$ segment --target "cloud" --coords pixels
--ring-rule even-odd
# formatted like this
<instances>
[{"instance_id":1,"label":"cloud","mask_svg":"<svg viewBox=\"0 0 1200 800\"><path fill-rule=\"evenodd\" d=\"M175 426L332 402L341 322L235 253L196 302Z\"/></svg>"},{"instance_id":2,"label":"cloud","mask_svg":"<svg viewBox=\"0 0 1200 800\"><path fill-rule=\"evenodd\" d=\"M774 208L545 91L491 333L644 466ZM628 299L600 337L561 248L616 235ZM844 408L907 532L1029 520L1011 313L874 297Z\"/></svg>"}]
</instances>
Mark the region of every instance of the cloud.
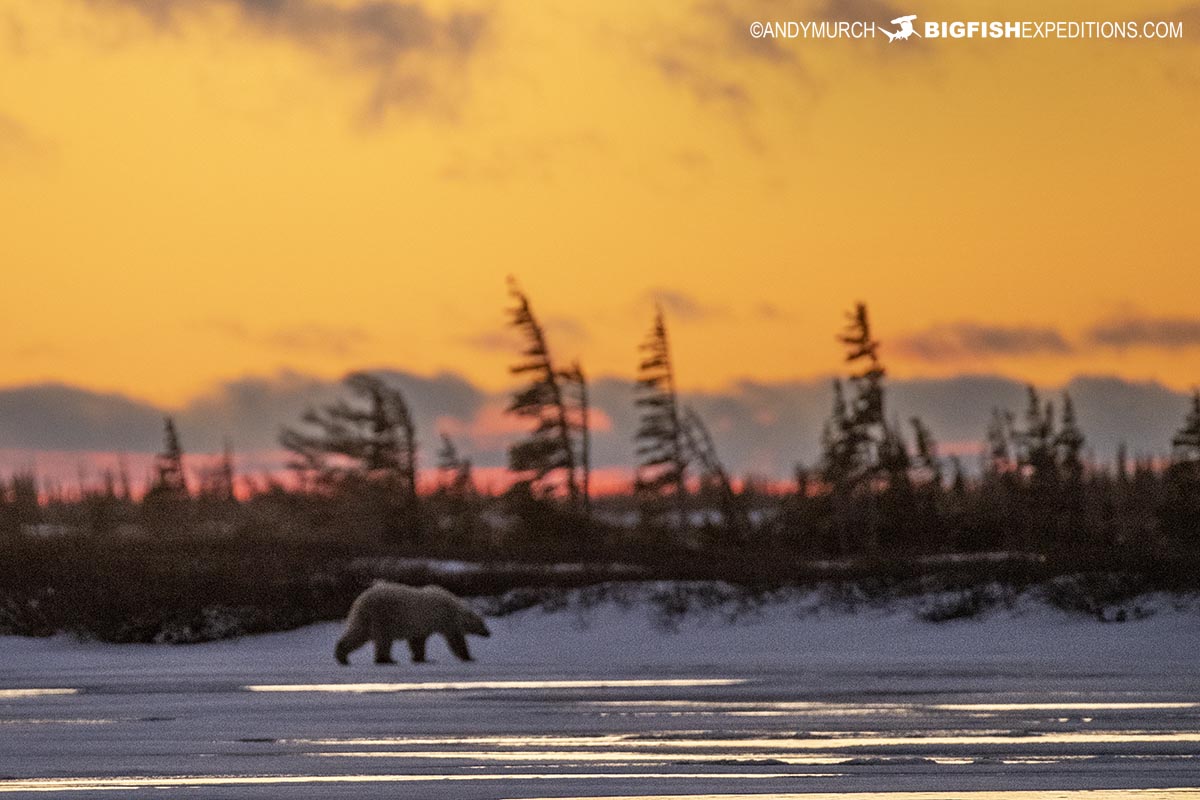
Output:
<instances>
[{"instance_id":1,"label":"cloud","mask_svg":"<svg viewBox=\"0 0 1200 800\"><path fill-rule=\"evenodd\" d=\"M549 183L555 181L561 168L568 163L583 161L592 162L609 156L607 142L597 132L584 130L557 133L547 130L527 131L520 139L494 138L484 147L475 150L455 149L450 160L438 172L446 181L504 184L516 181L524 182Z\"/></svg>"},{"instance_id":2,"label":"cloud","mask_svg":"<svg viewBox=\"0 0 1200 800\"><path fill-rule=\"evenodd\" d=\"M1183 22L1185 31L1195 31L1200 28L1200 3L1190 3L1180 7L1173 12L1165 16L1165 18ZM1189 37L1192 42L1196 41L1195 37Z\"/></svg>"},{"instance_id":3,"label":"cloud","mask_svg":"<svg viewBox=\"0 0 1200 800\"><path fill-rule=\"evenodd\" d=\"M927 361L951 360L995 356L1057 355L1070 354L1074 349L1058 330L1048 327L991 325L965 322L934 326L899 338L893 345L895 352L914 358Z\"/></svg>"},{"instance_id":4,"label":"cloud","mask_svg":"<svg viewBox=\"0 0 1200 800\"><path fill-rule=\"evenodd\" d=\"M838 43L853 51L853 65L821 56L827 45L814 41L802 44L769 36L755 38L749 33L753 22L863 22L891 29L890 21L915 9L882 0L698 0L690 5L686 24L665 31L639 32L634 40L639 56L671 86L691 94L701 106L718 114L739 128L749 149L758 153L774 152L778 145L780 110L790 110L795 133L806 134L815 108L861 67L868 67L871 77L888 79L898 66L928 64L937 49L915 40L902 47L888 48L881 31L874 42ZM794 144L794 137L786 136L787 146ZM770 113L769 124L761 118Z\"/></svg>"},{"instance_id":5,"label":"cloud","mask_svg":"<svg viewBox=\"0 0 1200 800\"><path fill-rule=\"evenodd\" d=\"M58 344L43 340L36 340L0 347L0 351L7 357L19 360L61 360L70 355L69 351Z\"/></svg>"},{"instance_id":6,"label":"cloud","mask_svg":"<svg viewBox=\"0 0 1200 800\"><path fill-rule=\"evenodd\" d=\"M1200 346L1200 317L1153 317L1131 314L1096 323L1073 343L1055 328L1040 326L1003 326L965 322L937 325L896 339L891 346L899 354L920 360L933 362L1009 356L1064 355L1101 348L1120 349L1139 347L1176 350Z\"/></svg>"},{"instance_id":7,"label":"cloud","mask_svg":"<svg viewBox=\"0 0 1200 800\"><path fill-rule=\"evenodd\" d=\"M767 18L754 11L748 11L745 4L733 4L711 0L700 5L700 10L710 19L717 23L717 30L723 39L723 48L732 54L758 61L762 61L775 64L794 64L796 60L794 53L785 47L777 40L767 37L756 38L748 35L751 22Z\"/></svg>"},{"instance_id":8,"label":"cloud","mask_svg":"<svg viewBox=\"0 0 1200 800\"><path fill-rule=\"evenodd\" d=\"M18 462L0 455L0 474L28 466L34 452L129 453L131 459L159 450L163 415L170 413L176 419L185 450L193 454L218 452L227 437L242 457L263 467L283 464L277 438L281 426L297 424L305 409L345 395L339 382L294 372L267 377L250 377L227 382L178 409L166 409L118 395L53 384L0 389L0 440L9 453L23 454ZM797 461L812 465L819 461L819 437L831 405L830 379L775 382L745 381L723 390L683 393L681 400L695 408L710 425L719 453L735 474L755 473L772 478L786 478ZM402 390L414 411L424 467L433 466L439 432L449 432L463 453L482 469L505 466L507 448L524 428L504 412L509 394L486 391L453 374L426 376L386 369L376 371ZM1100 459L1110 459L1120 442L1127 442L1133 453L1165 453L1189 406L1189 396L1152 382L1135 382L1109 377L1079 377L1067 383L1092 452ZM1022 382L994 376L960 376L948 378L889 381L888 413L903 424L912 416L920 416L947 447L967 455L982 438L992 407L1022 410L1026 398ZM632 381L603 377L592 384L591 399L599 422L592 438L595 468L628 471L633 465L634 436L638 420ZM1057 399L1058 389L1050 389L1046 399Z\"/></svg>"},{"instance_id":9,"label":"cloud","mask_svg":"<svg viewBox=\"0 0 1200 800\"><path fill-rule=\"evenodd\" d=\"M661 29L652 34L653 43L647 47L641 43L648 37L638 37L638 48L645 63L651 66L668 85L686 91L701 105L726 113L740 128L748 146L755 150L762 149L761 136L750 121L751 112L762 104L758 89L765 69L789 77L793 96L796 84L812 90L812 78L793 49L772 38L754 38L749 33L751 21L777 18L780 11L768 5L747 8L747 4L708 0L696 4L686 29Z\"/></svg>"},{"instance_id":10,"label":"cloud","mask_svg":"<svg viewBox=\"0 0 1200 800\"><path fill-rule=\"evenodd\" d=\"M444 19L435 18L420 3L383 0L362 0L356 3L338 3L327 0L210 0L202 4L189 0L90 0L93 6L125 6L138 11L159 28L177 30L185 20L209 13L214 6L234 10L244 26L260 34L286 39L317 51L343 49L359 63L370 66L391 65L399 56L414 52L434 51L456 56L468 56L477 45L487 20L478 12L451 11Z\"/></svg>"},{"instance_id":11,"label":"cloud","mask_svg":"<svg viewBox=\"0 0 1200 800\"><path fill-rule=\"evenodd\" d=\"M767 302L760 302L753 307L752 311L753 315L760 319L770 321L778 321L791 319L794 316L789 312L773 303Z\"/></svg>"},{"instance_id":12,"label":"cloud","mask_svg":"<svg viewBox=\"0 0 1200 800\"><path fill-rule=\"evenodd\" d=\"M265 341L282 350L305 352L325 352L336 355L346 355L371 338L364 330L355 327L315 325L311 324L281 328L266 335Z\"/></svg>"},{"instance_id":13,"label":"cloud","mask_svg":"<svg viewBox=\"0 0 1200 800\"><path fill-rule=\"evenodd\" d=\"M585 326L578 320L566 317L548 317L543 319L543 325L549 338L563 340L576 344L580 344L589 340L590 336Z\"/></svg>"},{"instance_id":14,"label":"cloud","mask_svg":"<svg viewBox=\"0 0 1200 800\"><path fill-rule=\"evenodd\" d=\"M138 0L88 0L94 8L123 7L136 11L160 31L179 32L190 22L213 16L214 9L232 11L239 25L257 35L290 42L318 56L332 59L372 74L374 82L363 113L368 121L380 121L392 107L434 107L445 99L451 80L479 49L490 21L486 13L454 9L437 17L419 3L376 0L343 3L330 0Z\"/></svg>"},{"instance_id":15,"label":"cloud","mask_svg":"<svg viewBox=\"0 0 1200 800\"><path fill-rule=\"evenodd\" d=\"M50 155L53 150L51 145L31 131L29 127L16 118L0 111L0 163L22 159L40 158Z\"/></svg>"},{"instance_id":16,"label":"cloud","mask_svg":"<svg viewBox=\"0 0 1200 800\"><path fill-rule=\"evenodd\" d=\"M675 290L663 288L653 288L641 294L641 303L654 305L662 308L664 312L682 321L698 321L722 316L726 313L724 309L718 307L706 305L689 294Z\"/></svg>"},{"instance_id":17,"label":"cloud","mask_svg":"<svg viewBox=\"0 0 1200 800\"><path fill-rule=\"evenodd\" d=\"M249 377L225 383L176 411L184 444L200 450L216 450L228 436L239 449L261 450L278 447L278 436L281 426L296 425L307 408L321 405L346 394L340 382L292 372L284 372L272 377ZM445 373L429 377L388 369L370 370L401 390L413 411L422 440L427 444L434 441L438 419L443 416L471 418L483 404L486 395L457 375Z\"/></svg>"},{"instance_id":18,"label":"cloud","mask_svg":"<svg viewBox=\"0 0 1200 800\"><path fill-rule=\"evenodd\" d=\"M1087 335L1088 341L1096 345L1115 348L1150 347L1172 350L1200 346L1200 318L1188 317L1151 317L1127 316L1097 324L1090 329Z\"/></svg>"},{"instance_id":19,"label":"cloud","mask_svg":"<svg viewBox=\"0 0 1200 800\"><path fill-rule=\"evenodd\" d=\"M507 353L518 353L523 343L519 333L507 328L501 330L489 329L475 334L459 337L456 341L472 349L490 353L500 352Z\"/></svg>"},{"instance_id":20,"label":"cloud","mask_svg":"<svg viewBox=\"0 0 1200 800\"><path fill-rule=\"evenodd\" d=\"M1108 376L1082 376L1074 379L1064 387L1070 394L1076 406L1081 427L1088 437L1088 444L1100 458L1111 459L1119 444L1126 443L1134 455L1158 455L1168 452L1170 439L1182 425L1188 406L1189 393L1174 391L1154 381L1130 381Z\"/></svg>"},{"instance_id":21,"label":"cloud","mask_svg":"<svg viewBox=\"0 0 1200 800\"><path fill-rule=\"evenodd\" d=\"M653 63L663 77L686 88L696 99L704 103L722 103L735 107L745 107L751 104L750 92L743 83L722 76L701 61L686 60L680 53L662 53L653 57Z\"/></svg>"},{"instance_id":22,"label":"cloud","mask_svg":"<svg viewBox=\"0 0 1200 800\"><path fill-rule=\"evenodd\" d=\"M818 6L816 12L817 18L838 21L842 20L855 21L872 21L878 23L887 22L907 12L902 11L896 6L882 0L824 0Z\"/></svg>"},{"instance_id":23,"label":"cloud","mask_svg":"<svg viewBox=\"0 0 1200 800\"><path fill-rule=\"evenodd\" d=\"M20 56L28 55L27 35L25 25L15 12L9 11L0 21L0 45L7 49L10 53Z\"/></svg>"},{"instance_id":24,"label":"cloud","mask_svg":"<svg viewBox=\"0 0 1200 800\"><path fill-rule=\"evenodd\" d=\"M201 327L218 332L236 341L286 352L340 356L350 355L372 339L371 335L361 328L352 326L326 325L319 323L306 323L286 326L263 332L253 331L239 321L221 318L214 318L199 323Z\"/></svg>"},{"instance_id":25,"label":"cloud","mask_svg":"<svg viewBox=\"0 0 1200 800\"><path fill-rule=\"evenodd\" d=\"M96 392L56 383L47 383L0 390L0 440L9 448L60 450L145 450L157 447L162 423L162 411L152 405L117 394Z\"/></svg>"},{"instance_id":26,"label":"cloud","mask_svg":"<svg viewBox=\"0 0 1200 800\"><path fill-rule=\"evenodd\" d=\"M562 349L574 349L590 340L590 333L582 323L572 318L556 316L538 317L547 338L552 353L557 353ZM507 327L499 330L489 329L478 333L456 338L457 342L481 352L518 354L525 348L525 339L519 331Z\"/></svg>"}]
</instances>

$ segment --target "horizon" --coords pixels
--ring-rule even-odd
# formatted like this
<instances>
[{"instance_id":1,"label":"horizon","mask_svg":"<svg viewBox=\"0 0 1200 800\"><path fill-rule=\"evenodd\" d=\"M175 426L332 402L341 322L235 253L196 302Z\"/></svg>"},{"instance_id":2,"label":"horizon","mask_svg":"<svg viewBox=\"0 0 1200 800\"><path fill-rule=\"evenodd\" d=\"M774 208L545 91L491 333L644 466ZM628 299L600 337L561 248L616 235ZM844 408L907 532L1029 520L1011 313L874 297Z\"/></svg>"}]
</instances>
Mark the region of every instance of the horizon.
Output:
<instances>
[{"instance_id":1,"label":"horizon","mask_svg":"<svg viewBox=\"0 0 1200 800\"><path fill-rule=\"evenodd\" d=\"M258 481L287 474L287 451L277 442L280 429L298 424L304 411L347 393L341 383L288 372L271 378L248 378L229 382L181 407L160 406L116 393L96 393L57 382L0 391L0 440L11 446L0 446L0 477L30 472L46 483L64 487L98 485L105 472L116 472L123 461L135 486L150 469L160 449L163 417L177 421L192 481L230 444L240 475ZM817 467L820 434L832 401L831 383L842 374L774 384L744 380L724 391L681 393L681 401L694 405L711 424L718 449L737 479L753 478L781 484L792 480L795 466ZM435 480L434 456L439 435L446 433L473 464L482 490L502 490L513 478L506 465L508 447L521 436L525 428L503 410L510 397L507 392L488 392L449 372L428 377L384 368L375 371L404 392L416 415L422 481L427 487ZM1086 441L1085 460L1094 468L1113 464L1119 446L1126 446L1130 460L1161 460L1170 453L1170 440L1190 409L1191 393L1174 391L1156 381L1132 382L1109 376L1083 376L1059 387L1036 387L1044 400L1059 405L1064 392L1072 395ZM888 408L897 421L919 416L930 426L944 461L957 457L969 475L978 473L990 413L994 408L1023 413L1027 384L994 375L961 375L946 379L929 378L888 380ZM622 493L633 478L636 417L632 380L613 376L591 378L596 401L592 425L597 494Z\"/></svg>"}]
</instances>

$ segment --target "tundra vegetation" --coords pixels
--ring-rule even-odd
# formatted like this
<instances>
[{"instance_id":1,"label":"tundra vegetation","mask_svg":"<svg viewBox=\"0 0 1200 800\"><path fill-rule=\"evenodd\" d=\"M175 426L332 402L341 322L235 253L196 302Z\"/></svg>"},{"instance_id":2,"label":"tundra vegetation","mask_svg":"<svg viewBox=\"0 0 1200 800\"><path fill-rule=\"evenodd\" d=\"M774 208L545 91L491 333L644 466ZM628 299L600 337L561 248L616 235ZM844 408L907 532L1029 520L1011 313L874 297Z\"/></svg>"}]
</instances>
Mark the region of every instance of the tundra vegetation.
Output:
<instances>
[{"instance_id":1,"label":"tundra vegetation","mask_svg":"<svg viewBox=\"0 0 1200 800\"><path fill-rule=\"evenodd\" d=\"M1168 455L1130 460L1123 449L1111 465L1091 462L1070 396L1047 398L1031 385L1024 409L997 408L980 426L986 448L979 467L940 455L934 433L920 418L903 421L889 402L887 373L865 304L851 309L839 340L845 348L845 375L833 382L818 464L796 466L792 482L782 487L731 475L704 420L678 394L666 317L658 310L636 355L639 426L630 447L635 466L630 492L596 497L591 482L589 383L581 363L560 363L529 299L515 282L510 282L510 325L522 343L510 370L518 382L507 409L526 431L509 448L510 488L491 494L478 488L469 457L446 432L419 431L402 392L377 375L356 372L345 379L345 397L282 424L281 445L292 454L290 475L237 475L231 444L215 462L188 473L180 433L165 419L163 448L148 486L135 487L127 474L107 474L99 484L50 488L28 473L0 477L0 632L43 635L66 630L111 641L197 641L339 618L374 577L419 584L435 580L461 596L496 596L499 611L543 601L564 589L630 580L720 581L755 599L789 588L819 586L869 599L936 592L947 601L929 613L930 620L972 616L1014 592L1038 586L1052 603L1099 616L1148 591L1193 593L1200 585L1200 394L1184 409ZM434 485L419 484L422 436L437 440ZM435 570L428 560L470 561L471 569Z\"/></svg>"}]
</instances>

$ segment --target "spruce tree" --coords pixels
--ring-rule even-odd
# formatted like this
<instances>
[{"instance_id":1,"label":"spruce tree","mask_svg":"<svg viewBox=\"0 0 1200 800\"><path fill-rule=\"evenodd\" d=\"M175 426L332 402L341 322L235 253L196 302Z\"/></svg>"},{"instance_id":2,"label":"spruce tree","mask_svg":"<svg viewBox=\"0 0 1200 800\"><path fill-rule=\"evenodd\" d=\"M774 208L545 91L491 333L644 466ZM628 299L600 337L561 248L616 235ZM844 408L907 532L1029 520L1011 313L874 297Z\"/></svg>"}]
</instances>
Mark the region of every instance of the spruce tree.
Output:
<instances>
[{"instance_id":1,"label":"spruce tree","mask_svg":"<svg viewBox=\"0 0 1200 800\"><path fill-rule=\"evenodd\" d=\"M1172 439L1172 462L1177 463L1200 463L1200 388L1193 392L1191 407L1187 415L1183 426Z\"/></svg>"},{"instance_id":2,"label":"spruce tree","mask_svg":"<svg viewBox=\"0 0 1200 800\"><path fill-rule=\"evenodd\" d=\"M913 465L908 446L899 424L895 421L882 427L881 436L877 448L879 472L887 479L887 488L906 490L910 487L910 470Z\"/></svg>"},{"instance_id":3,"label":"spruce tree","mask_svg":"<svg viewBox=\"0 0 1200 800\"><path fill-rule=\"evenodd\" d=\"M639 364L635 404L641 411L635 438L638 461L635 477L635 490L640 497L643 519L652 520L663 515L664 500L673 505L681 530L687 527L686 510L687 493L686 480L688 461L687 443L676 389L667 331L662 311L657 309L651 330L640 347L643 356Z\"/></svg>"},{"instance_id":4,"label":"spruce tree","mask_svg":"<svg viewBox=\"0 0 1200 800\"><path fill-rule=\"evenodd\" d=\"M188 494L186 478L183 463L183 453L178 434L173 419L169 416L164 418L164 450L156 457L154 490L162 493L183 496Z\"/></svg>"},{"instance_id":5,"label":"spruce tree","mask_svg":"<svg viewBox=\"0 0 1200 800\"><path fill-rule=\"evenodd\" d=\"M388 488L414 511L417 501L417 466L418 448L413 416L401 392L373 374L357 372L343 380L356 402L340 399L321 408L308 410L302 417L306 430L284 428L280 438L281 444L293 454L290 466L324 481L336 483L347 478L365 480Z\"/></svg>"},{"instance_id":6,"label":"spruce tree","mask_svg":"<svg viewBox=\"0 0 1200 800\"><path fill-rule=\"evenodd\" d=\"M143 518L148 528L157 534L174 535L189 528L192 517L192 511L183 462L183 452L173 419L167 416L164 420L164 449L156 456L153 475L141 504Z\"/></svg>"},{"instance_id":7,"label":"spruce tree","mask_svg":"<svg viewBox=\"0 0 1200 800\"><path fill-rule=\"evenodd\" d=\"M943 470L941 460L938 454L937 444L932 432L924 422L918 417L914 417L909 420L914 432L915 446L915 465L922 473L922 481L930 487L936 490L941 488L943 479Z\"/></svg>"},{"instance_id":8,"label":"spruce tree","mask_svg":"<svg viewBox=\"0 0 1200 800\"><path fill-rule=\"evenodd\" d=\"M898 432L887 430L884 413L884 379L886 372L879 358L879 342L873 338L866 306L860 302L847 316L847 327L837 338L847 349L844 362L859 368L848 377L852 395L847 399L840 381L835 380L833 414L826 427L823 458L827 480L837 488L852 489L881 471L885 439L893 439Z\"/></svg>"},{"instance_id":9,"label":"spruce tree","mask_svg":"<svg viewBox=\"0 0 1200 800\"><path fill-rule=\"evenodd\" d=\"M570 367L560 372L560 376L564 383L564 393L568 411L568 423L578 447L578 457L579 493L585 517L591 517L591 444L590 421L590 401L586 376L579 361L574 361Z\"/></svg>"},{"instance_id":10,"label":"spruce tree","mask_svg":"<svg viewBox=\"0 0 1200 800\"><path fill-rule=\"evenodd\" d=\"M1060 428L1055 438L1055 443L1058 453L1058 463L1065 480L1074 487L1072 491L1079 492L1078 485L1082 480L1084 468L1082 453L1086 440L1078 425L1074 406L1069 394L1064 393Z\"/></svg>"},{"instance_id":11,"label":"spruce tree","mask_svg":"<svg viewBox=\"0 0 1200 800\"><path fill-rule=\"evenodd\" d=\"M437 454L437 464L440 475L439 480L439 488L443 493L459 497L473 494L474 490L471 461L461 456L452 439L445 433L441 433L441 446Z\"/></svg>"},{"instance_id":12,"label":"spruce tree","mask_svg":"<svg viewBox=\"0 0 1200 800\"><path fill-rule=\"evenodd\" d=\"M201 476L202 484L200 491L200 496L207 500L232 503L236 501L234 460L231 442L227 438L223 444L222 453L215 463L211 464L204 469Z\"/></svg>"},{"instance_id":13,"label":"spruce tree","mask_svg":"<svg viewBox=\"0 0 1200 800\"><path fill-rule=\"evenodd\" d=\"M688 406L682 409L683 432L689 458L701 466L701 487L711 487L717 491L724 527L738 541L744 541L749 532L749 520L740 499L734 490L730 476L719 457L709 430L697 412Z\"/></svg>"},{"instance_id":14,"label":"spruce tree","mask_svg":"<svg viewBox=\"0 0 1200 800\"><path fill-rule=\"evenodd\" d=\"M846 347L845 362L854 369L849 376L850 396L846 396L839 381L834 382L834 408L823 438L823 471L832 493L832 522L841 555L849 555L852 549L879 546L880 514L874 481L883 474L902 485L908 478L901 479L897 468L901 459L897 444L903 438L886 424L884 394L884 378L886 373L879 356L880 343L873 338L867 307L860 302L847 316L846 328L836 339Z\"/></svg>"},{"instance_id":15,"label":"spruce tree","mask_svg":"<svg viewBox=\"0 0 1200 800\"><path fill-rule=\"evenodd\" d=\"M481 520L480 513L482 506L481 498L474 484L471 461L460 453L449 435L441 433L441 446L437 455L437 464L439 476L436 497L439 503L438 525L452 545L465 548L478 547L481 543L480 535L486 533L487 527Z\"/></svg>"},{"instance_id":16,"label":"spruce tree","mask_svg":"<svg viewBox=\"0 0 1200 800\"><path fill-rule=\"evenodd\" d=\"M985 469L988 474L997 475L1009 473L1014 469L1013 451L1012 447L1013 431L1015 421L1011 412L1005 411L998 408L993 408L991 418L986 432Z\"/></svg>"},{"instance_id":17,"label":"spruce tree","mask_svg":"<svg viewBox=\"0 0 1200 800\"><path fill-rule=\"evenodd\" d=\"M1125 441L1121 441L1118 445L1115 458L1116 468L1116 475L1118 483L1122 486L1127 486L1130 480L1128 447Z\"/></svg>"},{"instance_id":18,"label":"spruce tree","mask_svg":"<svg viewBox=\"0 0 1200 800\"><path fill-rule=\"evenodd\" d=\"M1172 461L1165 474L1163 499L1159 512L1161 529L1168 539L1176 544L1194 547L1200 543L1200 389L1193 394L1192 403L1183 426L1172 439Z\"/></svg>"},{"instance_id":19,"label":"spruce tree","mask_svg":"<svg viewBox=\"0 0 1200 800\"><path fill-rule=\"evenodd\" d=\"M511 326L523 336L525 343L521 361L510 367L510 374L528 377L528 383L514 393L506 412L531 421L534 427L525 438L509 448L510 469L522 476L518 483L529 490L552 491L551 481L556 473L562 473L561 485L573 507L580 503L581 492L577 474L579 459L574 434L581 425L573 425L566 395L562 383L562 372L556 368L550 354L544 330L534 314L527 297L510 276L509 292L514 304L509 310Z\"/></svg>"},{"instance_id":20,"label":"spruce tree","mask_svg":"<svg viewBox=\"0 0 1200 800\"><path fill-rule=\"evenodd\" d=\"M851 403L850 417L854 425L861 430L860 436L864 444L877 443L882 437L882 429L885 424L884 393L883 381L886 374L879 357L880 343L872 337L867 307L860 302L848 316L847 327L839 337L839 341L847 347L846 363L859 366L860 372L850 374L850 381L855 393Z\"/></svg>"},{"instance_id":21,"label":"spruce tree","mask_svg":"<svg viewBox=\"0 0 1200 800\"><path fill-rule=\"evenodd\" d=\"M1053 485L1058 480L1058 449L1054 425L1054 412L1052 403L1042 404L1036 387L1030 384L1027 388L1028 400L1025 415L1025 428L1015 434L1019 450L1018 457L1019 463L1032 485L1037 486Z\"/></svg>"},{"instance_id":22,"label":"spruce tree","mask_svg":"<svg viewBox=\"0 0 1200 800\"><path fill-rule=\"evenodd\" d=\"M835 378L832 383L832 407L831 414L822 431L822 439L821 474L826 483L835 488L848 486L854 482L862 467L858 443L853 439L854 426L849 414L842 382Z\"/></svg>"}]
</instances>

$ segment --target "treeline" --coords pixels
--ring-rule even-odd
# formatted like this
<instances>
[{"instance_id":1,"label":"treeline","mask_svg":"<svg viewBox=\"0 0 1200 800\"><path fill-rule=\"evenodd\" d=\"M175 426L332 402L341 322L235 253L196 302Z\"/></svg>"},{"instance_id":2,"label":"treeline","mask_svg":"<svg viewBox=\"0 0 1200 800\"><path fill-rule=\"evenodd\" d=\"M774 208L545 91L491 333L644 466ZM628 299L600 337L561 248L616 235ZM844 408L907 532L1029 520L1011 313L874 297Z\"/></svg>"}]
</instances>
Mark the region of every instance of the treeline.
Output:
<instances>
[{"instance_id":1,"label":"treeline","mask_svg":"<svg viewBox=\"0 0 1200 800\"><path fill-rule=\"evenodd\" d=\"M865 305L853 309L840 336L848 374L833 383L833 406L821 434L821 460L797 467L790 491L767 490L750 480L736 480L723 463L708 426L678 394L666 319L658 309L641 346L634 398L638 411L633 488L627 495L595 497L591 479L592 413L583 365L557 361L527 295L510 279L510 325L524 343L510 371L519 382L506 411L526 423L526 433L508 448L512 485L497 496L479 490L470 458L448 434L439 431L434 485L422 485L420 435L403 393L378 375L356 372L345 379L345 397L311 410L281 433L280 443L290 454L290 478L237 476L230 446L190 484L178 433L170 418L164 423L164 446L145 492L135 493L124 470L73 493L45 490L31 474L0 481L0 533L16 536L120 533L161 537L263 535L335 540L414 553L488 559L554 558L656 559L670 553L752 555L789 561L909 557L922 554L1002 551L1051 554L1136 553L1144 557L1200 551L1200 391L1187 410L1168 459L1130 461L1123 450L1112 465L1091 463L1070 396L1045 399L1031 386L1024 410L995 409L986 430L984 456L979 470L940 454L934 433L920 418L901 419L889 402L886 371Z\"/></svg>"},{"instance_id":2,"label":"treeline","mask_svg":"<svg viewBox=\"0 0 1200 800\"><path fill-rule=\"evenodd\" d=\"M824 556L883 555L996 551L1094 555L1136 552L1140 556L1200 549L1200 392L1195 393L1183 425L1173 440L1170 460L1140 459L1132 463L1122 446L1112 466L1085 461L1086 441L1069 394L1064 393L1058 406L1029 385L1026 408L1019 414L995 407L986 433L980 473L970 477L959 457L940 458L933 432L917 417L903 424L890 412L878 341L872 337L866 306L859 305L850 316L841 338L850 370L847 380L833 383L833 409L822 435L822 458L814 469L797 468L797 491L784 501L775 530L785 544Z\"/></svg>"}]
</instances>

